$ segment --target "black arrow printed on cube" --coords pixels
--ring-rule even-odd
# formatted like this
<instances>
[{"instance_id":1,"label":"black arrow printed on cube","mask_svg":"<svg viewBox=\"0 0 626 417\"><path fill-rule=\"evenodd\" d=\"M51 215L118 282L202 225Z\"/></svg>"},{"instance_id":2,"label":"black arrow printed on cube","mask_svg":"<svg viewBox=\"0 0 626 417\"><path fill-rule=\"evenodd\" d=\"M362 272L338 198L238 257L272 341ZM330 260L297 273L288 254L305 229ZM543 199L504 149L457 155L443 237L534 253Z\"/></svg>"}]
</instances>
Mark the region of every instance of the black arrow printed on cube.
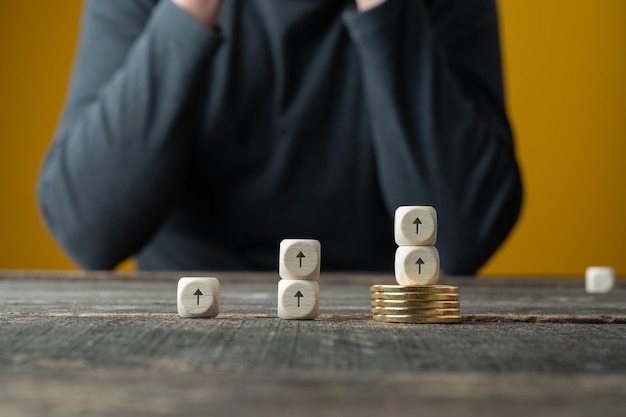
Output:
<instances>
[{"instance_id":1,"label":"black arrow printed on cube","mask_svg":"<svg viewBox=\"0 0 626 417\"><path fill-rule=\"evenodd\" d=\"M299 266L301 269L302 265L302 259L306 257L305 256L302 252L303 251L298 251L300 252L296 255L299 259Z\"/></svg>"},{"instance_id":2,"label":"black arrow printed on cube","mask_svg":"<svg viewBox=\"0 0 626 417\"><path fill-rule=\"evenodd\" d=\"M426 263L422 260L421 256L416 262L417 265L418 263L418 273L421 274L421 266Z\"/></svg>"},{"instance_id":3,"label":"black arrow printed on cube","mask_svg":"<svg viewBox=\"0 0 626 417\"><path fill-rule=\"evenodd\" d=\"M297 307L300 307L300 299L305 296L301 293L300 289L294 296L298 298L298 302Z\"/></svg>"},{"instance_id":4,"label":"black arrow printed on cube","mask_svg":"<svg viewBox=\"0 0 626 417\"><path fill-rule=\"evenodd\" d=\"M415 221L412 223L416 225L416 234L419 234L419 225L423 223L421 221L418 216Z\"/></svg>"},{"instance_id":5,"label":"black arrow printed on cube","mask_svg":"<svg viewBox=\"0 0 626 417\"><path fill-rule=\"evenodd\" d=\"M195 293L192 295L196 295L197 297L197 305L199 305L199 297L204 294L199 290L201 289L197 289Z\"/></svg>"}]
</instances>

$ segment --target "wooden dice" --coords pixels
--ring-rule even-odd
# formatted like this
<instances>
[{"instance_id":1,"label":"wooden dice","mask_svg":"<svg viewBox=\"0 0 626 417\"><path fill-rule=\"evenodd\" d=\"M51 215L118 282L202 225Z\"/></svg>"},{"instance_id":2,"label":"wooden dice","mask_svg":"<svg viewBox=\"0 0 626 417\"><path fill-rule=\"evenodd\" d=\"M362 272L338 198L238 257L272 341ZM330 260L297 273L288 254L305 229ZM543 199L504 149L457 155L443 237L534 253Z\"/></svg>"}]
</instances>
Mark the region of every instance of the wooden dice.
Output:
<instances>
[{"instance_id":1,"label":"wooden dice","mask_svg":"<svg viewBox=\"0 0 626 417\"><path fill-rule=\"evenodd\" d=\"M279 256L279 275L281 279L278 286L278 317L284 319L313 319L317 317L319 309L319 285L317 281L320 275L321 245L319 241L312 239L285 239L280 243Z\"/></svg>"},{"instance_id":2,"label":"wooden dice","mask_svg":"<svg viewBox=\"0 0 626 417\"><path fill-rule=\"evenodd\" d=\"M395 277L399 285L412 286L435 285L439 279L440 263L439 253L435 246L437 235L437 212L432 206L401 206L395 211L394 226L394 238L398 246L395 256Z\"/></svg>"},{"instance_id":3,"label":"wooden dice","mask_svg":"<svg viewBox=\"0 0 626 417\"><path fill-rule=\"evenodd\" d=\"M440 263L438 250L433 246L401 246L397 248L395 258L395 277L399 285L411 286L422 285L433 285L437 283L439 277Z\"/></svg>"},{"instance_id":4,"label":"wooden dice","mask_svg":"<svg viewBox=\"0 0 626 417\"><path fill-rule=\"evenodd\" d=\"M317 317L319 310L319 284L317 281L303 280L294 280L280 279L278 289L278 316L283 319L313 319Z\"/></svg>"},{"instance_id":5,"label":"wooden dice","mask_svg":"<svg viewBox=\"0 0 626 417\"><path fill-rule=\"evenodd\" d=\"M433 206L401 206L396 209L394 221L394 235L397 246L435 246L437 237L437 213Z\"/></svg>"},{"instance_id":6,"label":"wooden dice","mask_svg":"<svg viewBox=\"0 0 626 417\"><path fill-rule=\"evenodd\" d=\"M607 293L613 288L615 280L615 272L613 268L609 267L589 267L586 269L585 280L585 284L586 292L591 293Z\"/></svg>"},{"instance_id":7,"label":"wooden dice","mask_svg":"<svg viewBox=\"0 0 626 417\"><path fill-rule=\"evenodd\" d=\"M191 317L214 317L219 314L220 298L220 286L219 282L216 278L208 277L182 277L178 283L177 300L178 314L182 317L188 318Z\"/></svg>"},{"instance_id":8,"label":"wooden dice","mask_svg":"<svg viewBox=\"0 0 626 417\"><path fill-rule=\"evenodd\" d=\"M320 265L321 245L319 241L311 239L285 239L280 242L279 275L282 279L307 280L317 280L320 273Z\"/></svg>"}]
</instances>

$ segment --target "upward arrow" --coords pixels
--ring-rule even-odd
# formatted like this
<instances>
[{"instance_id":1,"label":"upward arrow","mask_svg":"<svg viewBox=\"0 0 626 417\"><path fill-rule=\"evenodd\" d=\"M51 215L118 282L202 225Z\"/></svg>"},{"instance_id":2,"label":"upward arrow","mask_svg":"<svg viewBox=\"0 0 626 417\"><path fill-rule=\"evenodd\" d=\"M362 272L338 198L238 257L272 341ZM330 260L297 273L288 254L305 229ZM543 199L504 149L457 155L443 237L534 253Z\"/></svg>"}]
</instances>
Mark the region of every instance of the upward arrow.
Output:
<instances>
[{"instance_id":1,"label":"upward arrow","mask_svg":"<svg viewBox=\"0 0 626 417\"><path fill-rule=\"evenodd\" d=\"M302 259L306 257L305 256L302 252L303 251L298 251L300 252L296 255L299 259L299 266L301 269L302 265Z\"/></svg>"},{"instance_id":2,"label":"upward arrow","mask_svg":"<svg viewBox=\"0 0 626 417\"><path fill-rule=\"evenodd\" d=\"M295 295L295 298L296 296L298 300L297 304L297 307L300 307L300 299L305 296L301 293L301 292L299 289L298 291Z\"/></svg>"},{"instance_id":3,"label":"upward arrow","mask_svg":"<svg viewBox=\"0 0 626 417\"><path fill-rule=\"evenodd\" d=\"M204 294L199 290L201 289L197 289L195 293L192 295L196 295L197 297L197 305L199 305L199 297Z\"/></svg>"},{"instance_id":4,"label":"upward arrow","mask_svg":"<svg viewBox=\"0 0 626 417\"><path fill-rule=\"evenodd\" d=\"M416 263L418 266L418 273L421 274L421 266L426 263L422 260L421 256L416 262Z\"/></svg>"},{"instance_id":5,"label":"upward arrow","mask_svg":"<svg viewBox=\"0 0 626 417\"><path fill-rule=\"evenodd\" d=\"M413 223L414 224L416 225L416 234L419 234L419 225L423 223L421 221L418 216Z\"/></svg>"}]
</instances>

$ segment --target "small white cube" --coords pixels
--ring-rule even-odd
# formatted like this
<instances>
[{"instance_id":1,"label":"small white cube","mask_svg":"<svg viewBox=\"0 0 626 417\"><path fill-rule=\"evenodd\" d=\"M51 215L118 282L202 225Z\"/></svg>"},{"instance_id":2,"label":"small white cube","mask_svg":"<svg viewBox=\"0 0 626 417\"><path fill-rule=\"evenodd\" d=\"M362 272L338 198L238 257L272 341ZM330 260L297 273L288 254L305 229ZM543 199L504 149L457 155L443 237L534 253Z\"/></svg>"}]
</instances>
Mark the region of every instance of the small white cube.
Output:
<instances>
[{"instance_id":1,"label":"small white cube","mask_svg":"<svg viewBox=\"0 0 626 417\"><path fill-rule=\"evenodd\" d=\"M317 281L305 280L283 280L279 280L278 291L278 317L282 319L315 319L319 311L319 284Z\"/></svg>"},{"instance_id":2,"label":"small white cube","mask_svg":"<svg viewBox=\"0 0 626 417\"><path fill-rule=\"evenodd\" d=\"M586 269L585 280L585 284L586 292L591 293L607 293L613 288L615 279L615 273L612 267L589 267Z\"/></svg>"},{"instance_id":3,"label":"small white cube","mask_svg":"<svg viewBox=\"0 0 626 417\"><path fill-rule=\"evenodd\" d=\"M211 277L182 277L178 283L177 300L178 314L182 317L188 318L191 317L214 317L219 314L220 294L220 285L218 279Z\"/></svg>"},{"instance_id":4,"label":"small white cube","mask_svg":"<svg viewBox=\"0 0 626 417\"><path fill-rule=\"evenodd\" d=\"M285 239L280 242L279 267L279 275L282 279L301 280L318 280L320 273L321 245L318 240L310 239Z\"/></svg>"},{"instance_id":5,"label":"small white cube","mask_svg":"<svg viewBox=\"0 0 626 417\"><path fill-rule=\"evenodd\" d=\"M397 248L395 256L395 275L398 285L413 286L432 285L436 284L439 278L440 266L440 259L438 250L433 246L401 246Z\"/></svg>"},{"instance_id":6,"label":"small white cube","mask_svg":"<svg viewBox=\"0 0 626 417\"><path fill-rule=\"evenodd\" d=\"M394 235L397 246L431 246L435 245L437 237L437 213L433 206L401 206L396 209L394 219Z\"/></svg>"}]
</instances>

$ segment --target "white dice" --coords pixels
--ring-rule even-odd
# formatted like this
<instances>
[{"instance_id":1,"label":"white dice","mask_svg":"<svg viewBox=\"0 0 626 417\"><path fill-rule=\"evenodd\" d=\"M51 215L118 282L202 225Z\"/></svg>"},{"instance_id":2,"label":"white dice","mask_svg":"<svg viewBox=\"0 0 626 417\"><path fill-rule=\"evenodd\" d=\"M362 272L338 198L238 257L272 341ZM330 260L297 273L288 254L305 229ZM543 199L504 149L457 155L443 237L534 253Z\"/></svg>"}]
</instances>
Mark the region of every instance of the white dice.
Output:
<instances>
[{"instance_id":1,"label":"white dice","mask_svg":"<svg viewBox=\"0 0 626 417\"><path fill-rule=\"evenodd\" d=\"M283 279L279 281L278 292L278 316L283 319L313 319L317 317L319 310L319 284L317 281L305 280L289 280Z\"/></svg>"},{"instance_id":2,"label":"white dice","mask_svg":"<svg viewBox=\"0 0 626 417\"><path fill-rule=\"evenodd\" d=\"M320 270L321 245L319 241L312 239L285 239L280 242L279 275L282 279L305 280L316 280L319 278Z\"/></svg>"},{"instance_id":3,"label":"white dice","mask_svg":"<svg viewBox=\"0 0 626 417\"><path fill-rule=\"evenodd\" d=\"M435 246L437 235L437 214L435 209L431 206L401 206L396 209L394 224L394 235L397 246Z\"/></svg>"},{"instance_id":4,"label":"white dice","mask_svg":"<svg viewBox=\"0 0 626 417\"><path fill-rule=\"evenodd\" d=\"M607 293L613 288L615 279L615 273L612 267L589 267L586 269L585 280L585 284L586 292L591 293Z\"/></svg>"},{"instance_id":5,"label":"white dice","mask_svg":"<svg viewBox=\"0 0 626 417\"><path fill-rule=\"evenodd\" d=\"M397 283L404 286L416 286L435 285L439 279L440 271L440 262L439 253L435 245L437 238L437 213L433 206L401 206L396 209L394 220L394 234L395 242L399 246L396 251L394 270Z\"/></svg>"},{"instance_id":6,"label":"white dice","mask_svg":"<svg viewBox=\"0 0 626 417\"><path fill-rule=\"evenodd\" d=\"M319 285L317 281L320 275L321 245L319 241L312 239L286 239L280 242L279 259L279 275L281 279L278 286L278 306L277 311L280 319L313 319L317 317L319 309Z\"/></svg>"},{"instance_id":7,"label":"white dice","mask_svg":"<svg viewBox=\"0 0 626 417\"><path fill-rule=\"evenodd\" d=\"M440 262L438 250L433 246L401 246L397 248L395 258L395 277L399 285L414 286L433 285L437 283L439 276Z\"/></svg>"},{"instance_id":8,"label":"white dice","mask_svg":"<svg viewBox=\"0 0 626 417\"><path fill-rule=\"evenodd\" d=\"M177 300L178 315L187 318L192 317L214 317L219 314L220 296L220 285L218 279L211 277L183 277L178 281Z\"/></svg>"}]
</instances>

